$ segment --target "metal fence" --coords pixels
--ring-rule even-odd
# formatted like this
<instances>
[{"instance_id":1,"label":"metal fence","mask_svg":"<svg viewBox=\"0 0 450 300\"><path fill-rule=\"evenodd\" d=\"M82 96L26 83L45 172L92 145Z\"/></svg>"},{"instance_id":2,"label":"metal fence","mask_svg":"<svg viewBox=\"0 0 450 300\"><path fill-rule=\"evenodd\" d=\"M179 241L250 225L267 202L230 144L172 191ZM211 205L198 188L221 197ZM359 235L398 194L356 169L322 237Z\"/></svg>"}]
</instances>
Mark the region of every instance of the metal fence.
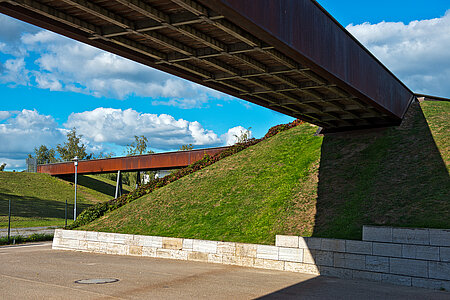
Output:
<instances>
[{"instance_id":1,"label":"metal fence","mask_svg":"<svg viewBox=\"0 0 450 300\"><path fill-rule=\"evenodd\" d=\"M37 160L34 158L26 158L27 172L34 173L38 172L37 171Z\"/></svg>"}]
</instances>

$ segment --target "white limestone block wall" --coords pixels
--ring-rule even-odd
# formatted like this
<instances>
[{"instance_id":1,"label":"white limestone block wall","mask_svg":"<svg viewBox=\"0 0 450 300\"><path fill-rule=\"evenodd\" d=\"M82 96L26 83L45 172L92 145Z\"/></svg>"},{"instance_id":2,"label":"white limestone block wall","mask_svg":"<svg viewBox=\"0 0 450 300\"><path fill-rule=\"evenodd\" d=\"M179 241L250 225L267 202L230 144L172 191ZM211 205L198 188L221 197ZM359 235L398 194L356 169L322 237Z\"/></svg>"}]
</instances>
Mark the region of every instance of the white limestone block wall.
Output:
<instances>
[{"instance_id":1,"label":"white limestone block wall","mask_svg":"<svg viewBox=\"0 0 450 300\"><path fill-rule=\"evenodd\" d=\"M197 261L296 272L345 278L362 279L401 285L445 290L450 291L450 230L398 228L363 226L363 241L277 235L275 246L164 237L56 229L52 249L123 255L127 255Z\"/></svg>"}]
</instances>

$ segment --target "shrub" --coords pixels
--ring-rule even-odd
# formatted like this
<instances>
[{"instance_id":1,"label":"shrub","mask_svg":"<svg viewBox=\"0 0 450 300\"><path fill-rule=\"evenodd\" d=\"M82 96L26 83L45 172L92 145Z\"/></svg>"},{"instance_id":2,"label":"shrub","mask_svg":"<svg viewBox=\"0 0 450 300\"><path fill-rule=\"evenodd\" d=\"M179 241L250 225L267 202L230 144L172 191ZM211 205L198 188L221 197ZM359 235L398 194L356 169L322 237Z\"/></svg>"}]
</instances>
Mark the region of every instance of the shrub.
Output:
<instances>
[{"instance_id":1,"label":"shrub","mask_svg":"<svg viewBox=\"0 0 450 300\"><path fill-rule=\"evenodd\" d=\"M19 236L11 236L10 239L9 244L19 244L28 242L49 241L53 239L53 234L33 234L27 237L26 237L18 235ZM1 237L0 240L0 245L7 245L8 241L7 237Z\"/></svg>"}]
</instances>

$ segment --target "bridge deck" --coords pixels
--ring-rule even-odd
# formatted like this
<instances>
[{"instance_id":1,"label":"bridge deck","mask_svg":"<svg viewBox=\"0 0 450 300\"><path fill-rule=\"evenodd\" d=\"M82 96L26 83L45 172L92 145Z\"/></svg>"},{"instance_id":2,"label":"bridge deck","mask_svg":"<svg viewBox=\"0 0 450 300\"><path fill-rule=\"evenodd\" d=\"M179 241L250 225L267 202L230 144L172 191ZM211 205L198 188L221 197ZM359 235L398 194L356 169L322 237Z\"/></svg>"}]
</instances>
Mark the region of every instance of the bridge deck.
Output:
<instances>
[{"instance_id":1,"label":"bridge deck","mask_svg":"<svg viewBox=\"0 0 450 300\"><path fill-rule=\"evenodd\" d=\"M111 158L107 159L91 160L79 161L77 172L80 174L89 174L108 173L120 171L135 171L156 170L173 169L185 167L201 159L206 154L212 156L229 147L218 147L216 148L200 149L196 150L171 152L151 154L135 156ZM63 175L74 174L75 170L73 161L60 163L38 165L37 170L38 173L47 173L51 175Z\"/></svg>"},{"instance_id":2,"label":"bridge deck","mask_svg":"<svg viewBox=\"0 0 450 300\"><path fill-rule=\"evenodd\" d=\"M413 98L413 93L386 68L314 0L260 0L256 1L228 0L10 0L0 0L0 12L116 54L294 117L319 125L330 131L336 131L366 127L375 127L399 124Z\"/></svg>"}]
</instances>

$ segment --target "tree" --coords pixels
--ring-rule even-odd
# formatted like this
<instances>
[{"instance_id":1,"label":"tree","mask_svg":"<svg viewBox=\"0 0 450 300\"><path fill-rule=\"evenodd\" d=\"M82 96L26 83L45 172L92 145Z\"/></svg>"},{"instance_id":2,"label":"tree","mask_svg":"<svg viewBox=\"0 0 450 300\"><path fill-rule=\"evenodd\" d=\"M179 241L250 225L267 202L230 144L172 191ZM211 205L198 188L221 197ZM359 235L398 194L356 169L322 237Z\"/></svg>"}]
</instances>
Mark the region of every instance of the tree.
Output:
<instances>
[{"instance_id":1,"label":"tree","mask_svg":"<svg viewBox=\"0 0 450 300\"><path fill-rule=\"evenodd\" d=\"M65 145L57 144L57 150L60 156L63 161L71 161L76 155L80 160L87 159L92 159L93 154L88 155L86 151L86 147L81 141L82 135L76 135L76 128L74 128L69 132L67 134L67 141L63 144Z\"/></svg>"},{"instance_id":2,"label":"tree","mask_svg":"<svg viewBox=\"0 0 450 300\"><path fill-rule=\"evenodd\" d=\"M5 168L7 164L6 163L2 163L0 166L0 171L4 171Z\"/></svg>"},{"instance_id":3,"label":"tree","mask_svg":"<svg viewBox=\"0 0 450 300\"><path fill-rule=\"evenodd\" d=\"M184 144L186 145L182 145L179 149L179 151L188 151L193 150L194 146L191 144Z\"/></svg>"},{"instance_id":4,"label":"tree","mask_svg":"<svg viewBox=\"0 0 450 300\"><path fill-rule=\"evenodd\" d=\"M129 145L127 145L126 154L128 156L132 156L139 155L155 153L151 150L147 150L148 144L148 140L145 136L141 135L142 136L138 136L134 135L135 141L133 142Z\"/></svg>"},{"instance_id":5,"label":"tree","mask_svg":"<svg viewBox=\"0 0 450 300\"><path fill-rule=\"evenodd\" d=\"M104 159L111 158L116 155L115 154L114 152L106 153L100 152L95 158L93 155L92 159Z\"/></svg>"},{"instance_id":6,"label":"tree","mask_svg":"<svg viewBox=\"0 0 450 300\"><path fill-rule=\"evenodd\" d=\"M55 156L55 149L50 148L50 149L45 146L46 145L42 145L38 148L34 147L34 151L35 155L34 157L30 154L28 156L29 158L35 158L38 164L44 164L57 162L57 160Z\"/></svg>"},{"instance_id":7,"label":"tree","mask_svg":"<svg viewBox=\"0 0 450 300\"><path fill-rule=\"evenodd\" d=\"M126 155L128 156L132 156L139 155L155 153L152 150L148 149L148 139L144 135L138 136L134 136L135 141L128 145L127 144ZM133 176L131 172L127 172L123 173L122 179L125 184L132 186L136 185L137 186L141 184L143 178L142 178L141 174L145 174L149 175L151 179L154 179L155 173L154 171L140 172L138 171L141 182L137 182L137 177Z\"/></svg>"},{"instance_id":8,"label":"tree","mask_svg":"<svg viewBox=\"0 0 450 300\"><path fill-rule=\"evenodd\" d=\"M250 132L251 127L250 127L244 131L242 131L241 130L240 135L234 135L236 139L236 142L237 144L244 143L248 142L251 138L251 130Z\"/></svg>"}]
</instances>

